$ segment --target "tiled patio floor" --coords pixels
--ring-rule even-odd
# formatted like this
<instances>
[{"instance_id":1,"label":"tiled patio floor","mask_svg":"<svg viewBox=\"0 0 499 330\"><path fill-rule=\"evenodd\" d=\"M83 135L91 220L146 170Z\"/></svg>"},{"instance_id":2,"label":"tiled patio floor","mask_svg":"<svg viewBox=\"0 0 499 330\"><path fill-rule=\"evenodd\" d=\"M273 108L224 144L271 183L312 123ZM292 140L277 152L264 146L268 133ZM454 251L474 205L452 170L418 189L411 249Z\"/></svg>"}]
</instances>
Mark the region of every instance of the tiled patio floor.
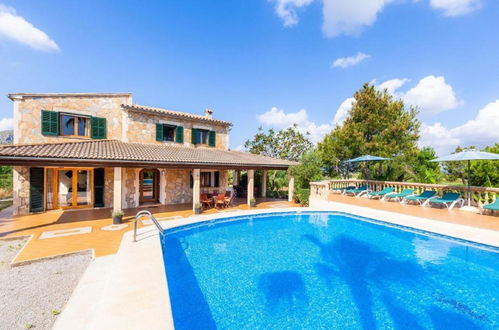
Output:
<instances>
[{"instance_id":1,"label":"tiled patio floor","mask_svg":"<svg viewBox=\"0 0 499 330\"><path fill-rule=\"evenodd\" d=\"M424 207L417 205L400 204L399 202L387 202L371 199L361 197L361 198L332 193L327 197L330 201L372 208L386 211L395 212L407 215L454 223L481 228L495 230L499 231L499 217L497 212L493 215L482 215L475 213L466 211L462 211L457 208L450 210L446 208Z\"/></svg>"},{"instance_id":2,"label":"tiled patio floor","mask_svg":"<svg viewBox=\"0 0 499 330\"><path fill-rule=\"evenodd\" d=\"M148 207L126 210L124 220L125 228L118 230L103 230L102 228L112 224L111 209L74 210L62 211L53 211L40 214L16 217L12 219L6 218L0 219L0 238L31 235L31 238L14 261L15 263L90 249L93 249L96 257L115 254L119 247L122 237L125 232L133 229L133 222L134 216L139 210L148 209L160 220L164 218L187 217L192 215L191 204L185 205ZM277 205L281 207L297 205L280 200L258 200L257 209L266 208L271 208ZM204 213L211 213L226 211L232 209L249 209L243 200L239 200L233 208L221 210L210 209ZM144 226L139 220L139 228ZM45 238L39 239L43 232Z\"/></svg>"}]
</instances>

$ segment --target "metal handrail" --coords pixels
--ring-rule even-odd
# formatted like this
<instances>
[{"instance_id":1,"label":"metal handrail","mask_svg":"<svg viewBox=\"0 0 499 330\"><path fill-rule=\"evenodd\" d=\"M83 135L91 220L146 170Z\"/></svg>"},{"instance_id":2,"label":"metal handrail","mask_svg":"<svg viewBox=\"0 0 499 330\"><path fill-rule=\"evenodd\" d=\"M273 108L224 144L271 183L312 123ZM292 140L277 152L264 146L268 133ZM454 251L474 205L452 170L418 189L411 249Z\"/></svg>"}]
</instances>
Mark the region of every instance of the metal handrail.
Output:
<instances>
[{"instance_id":1,"label":"metal handrail","mask_svg":"<svg viewBox=\"0 0 499 330\"><path fill-rule=\"evenodd\" d=\"M137 213L135 217L134 224L134 236L133 241L136 242L137 233L138 225L138 220L143 216L148 216L151 220L156 226L159 231L162 235L164 234L164 230L159 223L157 219L153 216L151 212L146 210L142 210Z\"/></svg>"}]
</instances>

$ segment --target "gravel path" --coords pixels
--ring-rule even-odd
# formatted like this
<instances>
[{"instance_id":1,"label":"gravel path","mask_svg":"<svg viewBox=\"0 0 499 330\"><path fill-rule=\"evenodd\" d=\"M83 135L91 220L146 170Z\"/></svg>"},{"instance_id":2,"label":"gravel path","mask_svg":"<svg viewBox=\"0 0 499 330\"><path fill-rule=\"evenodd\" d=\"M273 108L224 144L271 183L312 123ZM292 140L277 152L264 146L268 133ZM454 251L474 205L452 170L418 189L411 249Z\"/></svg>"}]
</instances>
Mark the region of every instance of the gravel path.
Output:
<instances>
[{"instance_id":1,"label":"gravel path","mask_svg":"<svg viewBox=\"0 0 499 330\"><path fill-rule=\"evenodd\" d=\"M21 266L11 267L10 263L28 239L23 238L14 240L0 240L0 307L1 311L0 324L0 329L50 329L58 315L66 303L88 265L91 260L91 253L76 254L35 262Z\"/></svg>"}]
</instances>

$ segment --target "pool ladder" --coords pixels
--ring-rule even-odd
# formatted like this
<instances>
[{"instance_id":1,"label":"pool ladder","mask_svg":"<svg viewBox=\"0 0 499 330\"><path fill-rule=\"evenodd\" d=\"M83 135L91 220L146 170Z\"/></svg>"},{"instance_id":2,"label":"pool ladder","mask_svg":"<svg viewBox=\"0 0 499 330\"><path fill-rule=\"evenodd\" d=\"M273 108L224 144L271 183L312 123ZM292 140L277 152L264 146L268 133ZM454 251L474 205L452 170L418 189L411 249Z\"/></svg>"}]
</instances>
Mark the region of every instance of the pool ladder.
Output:
<instances>
[{"instance_id":1,"label":"pool ladder","mask_svg":"<svg viewBox=\"0 0 499 330\"><path fill-rule=\"evenodd\" d=\"M151 212L146 210L142 210L137 213L135 217L134 224L134 230L133 241L136 242L138 225L138 221L141 217L146 216L150 219L157 228L161 234L164 234L164 230L159 223L157 219L153 216Z\"/></svg>"}]
</instances>

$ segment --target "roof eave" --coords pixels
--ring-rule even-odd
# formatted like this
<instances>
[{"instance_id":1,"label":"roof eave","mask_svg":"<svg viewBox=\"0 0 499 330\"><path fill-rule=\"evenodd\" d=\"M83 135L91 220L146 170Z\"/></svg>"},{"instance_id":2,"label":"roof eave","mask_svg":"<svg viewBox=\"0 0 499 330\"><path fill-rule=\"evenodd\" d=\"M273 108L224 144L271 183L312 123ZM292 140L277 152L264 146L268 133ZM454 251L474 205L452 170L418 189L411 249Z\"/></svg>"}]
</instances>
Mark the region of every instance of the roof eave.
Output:
<instances>
[{"instance_id":1,"label":"roof eave","mask_svg":"<svg viewBox=\"0 0 499 330\"><path fill-rule=\"evenodd\" d=\"M187 168L197 168L244 169L279 170L286 170L293 165L285 164L277 164L233 163L198 162L176 162L154 161L121 160L113 159L87 159L65 158L37 157L0 156L0 164L4 165L21 166L26 165L31 167L42 166L52 166L69 165L78 167L85 166L116 167L165 167L176 168L180 167Z\"/></svg>"},{"instance_id":2,"label":"roof eave","mask_svg":"<svg viewBox=\"0 0 499 330\"><path fill-rule=\"evenodd\" d=\"M136 111L139 112L151 114L156 114L160 116L163 115L190 120L196 120L203 121L229 127L233 126L233 124L229 122L221 120L211 118L207 118L200 116L191 116L187 113L184 115L170 112L166 109L161 109L153 110L143 106L131 105L122 104L121 107L126 110ZM165 113L161 113L162 110Z\"/></svg>"}]
</instances>

